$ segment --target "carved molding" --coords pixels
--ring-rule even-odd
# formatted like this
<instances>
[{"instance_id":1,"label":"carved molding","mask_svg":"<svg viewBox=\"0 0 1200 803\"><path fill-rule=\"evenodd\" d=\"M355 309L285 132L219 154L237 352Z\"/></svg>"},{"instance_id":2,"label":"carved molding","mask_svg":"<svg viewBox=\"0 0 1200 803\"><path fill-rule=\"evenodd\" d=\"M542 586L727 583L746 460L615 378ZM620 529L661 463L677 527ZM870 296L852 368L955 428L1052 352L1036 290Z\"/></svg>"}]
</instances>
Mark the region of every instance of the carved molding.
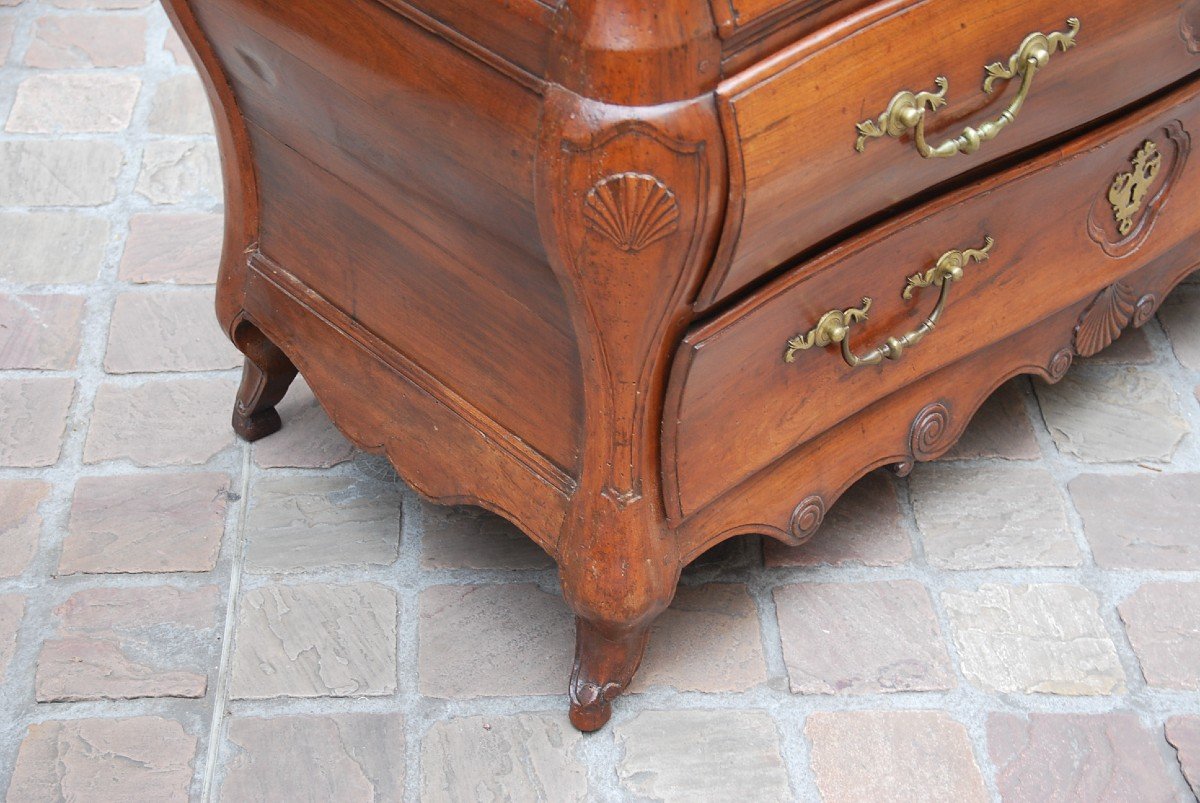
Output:
<instances>
[{"instance_id":1,"label":"carved molding","mask_svg":"<svg viewBox=\"0 0 1200 803\"><path fill-rule=\"evenodd\" d=\"M827 509L826 503L822 497L815 495L806 498L795 508L790 519L789 529L794 539L798 542L805 542L811 539L819 529L823 522Z\"/></svg>"},{"instance_id":2,"label":"carved molding","mask_svg":"<svg viewBox=\"0 0 1200 803\"><path fill-rule=\"evenodd\" d=\"M1082 314L1074 334L1074 349L1079 356L1090 357L1112 344L1131 323L1138 305L1137 295L1123 282L1117 282L1100 293Z\"/></svg>"},{"instance_id":3,"label":"carved molding","mask_svg":"<svg viewBox=\"0 0 1200 803\"><path fill-rule=\"evenodd\" d=\"M653 176L636 173L623 173L606 178L594 186L588 193L585 200L585 218L589 226L612 241L620 250L631 253L638 253L654 243L669 236L678 229L680 209L675 195L659 180Z\"/></svg>"}]
</instances>

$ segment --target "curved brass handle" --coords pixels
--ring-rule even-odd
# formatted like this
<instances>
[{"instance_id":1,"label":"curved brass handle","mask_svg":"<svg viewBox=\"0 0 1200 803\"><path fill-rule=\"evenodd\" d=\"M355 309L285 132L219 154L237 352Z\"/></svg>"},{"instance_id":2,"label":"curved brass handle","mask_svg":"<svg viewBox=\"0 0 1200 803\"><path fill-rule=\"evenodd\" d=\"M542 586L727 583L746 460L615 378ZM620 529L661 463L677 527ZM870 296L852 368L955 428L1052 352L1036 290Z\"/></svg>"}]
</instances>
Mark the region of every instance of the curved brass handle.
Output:
<instances>
[{"instance_id":1,"label":"curved brass handle","mask_svg":"<svg viewBox=\"0 0 1200 803\"><path fill-rule=\"evenodd\" d=\"M904 299L910 300L917 289L938 286L941 291L935 309L918 328L899 337L890 337L881 345L869 352L861 355L854 354L850 342L851 329L854 324L867 320L873 301L870 297L863 297L861 307L844 310L832 310L824 314L813 329L788 341L784 357L785 362L794 363L798 351L840 343L844 360L851 367L880 364L884 359L899 360L907 349L918 344L938 325L946 307L951 284L963 278L965 266L971 261L980 262L986 261L994 244L993 238L988 236L982 249L951 250L942 255L931 269L909 276L902 294Z\"/></svg>"},{"instance_id":2,"label":"curved brass handle","mask_svg":"<svg viewBox=\"0 0 1200 803\"><path fill-rule=\"evenodd\" d=\"M1006 64L997 62L987 66L983 89L988 94L993 92L998 81L1009 81L1019 76L1022 82L1016 96L999 117L975 127L968 127L958 136L935 146L927 144L925 130L927 113L947 104L948 79L941 75L935 79L939 89L935 92L918 92L902 91L893 98L885 112L876 120L867 120L857 124L856 151L864 152L869 139L887 136L898 138L911 131L916 148L923 158L944 158L960 154L972 154L979 150L983 143L990 141L1015 120L1029 95L1037 71L1048 64L1051 56L1056 50L1066 51L1075 45L1080 23L1078 18L1072 17L1067 20L1068 30L1047 35L1039 32L1029 34Z\"/></svg>"}]
</instances>

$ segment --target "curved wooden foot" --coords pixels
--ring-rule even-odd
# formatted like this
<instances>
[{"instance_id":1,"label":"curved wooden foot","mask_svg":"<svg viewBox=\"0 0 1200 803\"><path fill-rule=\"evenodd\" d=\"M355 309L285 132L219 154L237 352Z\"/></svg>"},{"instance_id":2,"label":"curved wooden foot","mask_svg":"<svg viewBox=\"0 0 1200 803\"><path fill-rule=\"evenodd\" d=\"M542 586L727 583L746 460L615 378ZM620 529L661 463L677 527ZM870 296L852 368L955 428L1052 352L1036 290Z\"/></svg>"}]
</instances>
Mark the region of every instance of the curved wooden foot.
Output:
<instances>
[{"instance_id":1,"label":"curved wooden foot","mask_svg":"<svg viewBox=\"0 0 1200 803\"><path fill-rule=\"evenodd\" d=\"M236 328L234 342L246 358L232 418L232 425L237 434L250 443L274 433L281 428L282 422L275 407L281 401L297 374L297 369L283 352L256 327L244 321Z\"/></svg>"},{"instance_id":2,"label":"curved wooden foot","mask_svg":"<svg viewBox=\"0 0 1200 803\"><path fill-rule=\"evenodd\" d=\"M580 731L591 732L602 728L611 717L613 700L627 688L641 661L648 640L649 628L645 627L613 640L605 636L596 626L584 619L576 617L576 658L570 682L570 721Z\"/></svg>"}]
</instances>

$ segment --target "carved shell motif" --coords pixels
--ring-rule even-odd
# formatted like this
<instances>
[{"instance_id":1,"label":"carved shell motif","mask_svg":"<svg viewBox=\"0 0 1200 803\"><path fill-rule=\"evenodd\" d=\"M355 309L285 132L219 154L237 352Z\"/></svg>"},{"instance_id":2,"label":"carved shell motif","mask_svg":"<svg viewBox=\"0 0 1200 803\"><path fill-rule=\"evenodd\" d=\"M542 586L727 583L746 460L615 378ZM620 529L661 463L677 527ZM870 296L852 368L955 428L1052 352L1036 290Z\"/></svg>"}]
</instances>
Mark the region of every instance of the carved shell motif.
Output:
<instances>
[{"instance_id":1,"label":"carved shell motif","mask_svg":"<svg viewBox=\"0 0 1200 803\"><path fill-rule=\"evenodd\" d=\"M635 173L624 173L606 178L588 192L585 203L585 217L589 225L612 241L622 251L636 253L674 232L678 225L680 210L674 194L661 182L653 176Z\"/></svg>"},{"instance_id":2,"label":"carved shell motif","mask_svg":"<svg viewBox=\"0 0 1200 803\"><path fill-rule=\"evenodd\" d=\"M1075 330L1074 345L1076 351L1080 356L1090 357L1112 344L1132 321L1138 301L1137 297L1129 287L1122 282L1118 282L1102 291L1084 312Z\"/></svg>"}]
</instances>

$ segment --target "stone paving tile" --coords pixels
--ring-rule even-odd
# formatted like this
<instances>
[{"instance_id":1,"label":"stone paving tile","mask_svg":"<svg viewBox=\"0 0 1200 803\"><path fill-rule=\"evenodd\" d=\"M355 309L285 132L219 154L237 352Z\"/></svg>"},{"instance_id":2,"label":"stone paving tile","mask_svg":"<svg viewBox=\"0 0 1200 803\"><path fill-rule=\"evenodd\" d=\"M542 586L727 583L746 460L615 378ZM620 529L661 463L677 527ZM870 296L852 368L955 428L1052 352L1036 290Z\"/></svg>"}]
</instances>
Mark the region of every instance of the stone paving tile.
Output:
<instances>
[{"instance_id":1,"label":"stone paving tile","mask_svg":"<svg viewBox=\"0 0 1200 803\"><path fill-rule=\"evenodd\" d=\"M194 66L183 42L173 28L168 31L164 41L163 48L164 52L169 53L177 65L186 67L190 67Z\"/></svg>"},{"instance_id":2,"label":"stone paving tile","mask_svg":"<svg viewBox=\"0 0 1200 803\"><path fill-rule=\"evenodd\" d=\"M1023 465L1000 465L974 466L939 464L918 465L910 479L911 496L928 563L938 568L961 570L993 568L1080 565L1082 557L1070 531L1065 500L1050 473L1042 468Z\"/></svg>"},{"instance_id":3,"label":"stone paving tile","mask_svg":"<svg viewBox=\"0 0 1200 803\"><path fill-rule=\"evenodd\" d=\"M1189 288L1172 294L1165 299L1158 313L1158 318L1167 334L1175 355L1184 367L1192 371L1200 371L1200 293Z\"/></svg>"},{"instance_id":4,"label":"stone paving tile","mask_svg":"<svg viewBox=\"0 0 1200 803\"><path fill-rule=\"evenodd\" d=\"M213 122L202 84L198 76L192 72L169 77L161 82L155 90L148 122L149 132L162 134L197 135L213 133Z\"/></svg>"},{"instance_id":5,"label":"stone paving tile","mask_svg":"<svg viewBox=\"0 0 1200 803\"><path fill-rule=\"evenodd\" d=\"M129 125L141 85L140 80L134 76L97 73L53 73L28 77L19 84L5 130L14 133L110 133L124 130Z\"/></svg>"},{"instance_id":6,"label":"stone paving tile","mask_svg":"<svg viewBox=\"0 0 1200 803\"><path fill-rule=\"evenodd\" d=\"M170 586L126 588L98 588L77 592L53 611L57 624L54 634L43 643L36 670L36 697L39 702L167 697L203 698L207 687L207 671L217 639L222 603L220 591L213 585L190 591Z\"/></svg>"},{"instance_id":7,"label":"stone paving tile","mask_svg":"<svg viewBox=\"0 0 1200 803\"><path fill-rule=\"evenodd\" d=\"M1112 345L1091 357L1079 359L1077 365L1142 365L1152 363L1156 360L1146 333L1145 329L1127 329Z\"/></svg>"},{"instance_id":8,"label":"stone paving tile","mask_svg":"<svg viewBox=\"0 0 1200 803\"><path fill-rule=\"evenodd\" d=\"M396 714L333 714L317 716L285 716L269 718L232 717L228 725L228 741L234 746L226 775L218 799L232 803L248 801L335 801L339 803L397 803L403 799L405 736L403 718ZM473 765L479 756L471 756Z\"/></svg>"},{"instance_id":9,"label":"stone paving tile","mask_svg":"<svg viewBox=\"0 0 1200 803\"><path fill-rule=\"evenodd\" d=\"M1196 523L1196 500L1200 498L1200 474L1157 474L1142 476L1085 475L1076 478L1069 483L1069 491L1083 520L1084 530L1097 564L1105 568L1178 570L1200 570L1200 538Z\"/></svg>"},{"instance_id":10,"label":"stone paving tile","mask_svg":"<svg viewBox=\"0 0 1200 803\"><path fill-rule=\"evenodd\" d=\"M116 298L104 363L106 372L118 374L145 372L218 370L240 367L244 358L221 331L214 312L214 292L209 289L179 289L153 293L143 292L122 293Z\"/></svg>"},{"instance_id":11,"label":"stone paving tile","mask_svg":"<svg viewBox=\"0 0 1200 803\"><path fill-rule=\"evenodd\" d=\"M885 692L943 690L956 686L952 667L928 591L916 581L902 580L864 583L802 583L775 588L776 611L791 691L802 694L873 694Z\"/></svg>"},{"instance_id":12,"label":"stone paving tile","mask_svg":"<svg viewBox=\"0 0 1200 803\"><path fill-rule=\"evenodd\" d=\"M1070 715L1033 713L1027 718L1010 714L992 714L987 721L988 752L997 771L996 780L1002 799L1008 803L1045 803L1049 801L1171 801L1177 799L1177 793L1160 750L1161 737L1146 730L1133 713L1117 712L1103 715Z\"/></svg>"},{"instance_id":13,"label":"stone paving tile","mask_svg":"<svg viewBox=\"0 0 1200 803\"><path fill-rule=\"evenodd\" d=\"M390 565L397 559L400 539L401 498L395 484L340 477L300 477L271 478L258 481L250 493L250 506L245 527L246 540L245 563L247 570L255 573L294 572L338 566Z\"/></svg>"},{"instance_id":14,"label":"stone paving tile","mask_svg":"<svg viewBox=\"0 0 1200 803\"><path fill-rule=\"evenodd\" d=\"M1164 376L1145 369L1120 368L1096 370L1077 369L1056 385L1037 384L1037 395L1045 421L1059 450L1069 456L1088 463L1114 462L1169 461L1182 438L1189 432L1188 423L1182 418L1178 397Z\"/></svg>"},{"instance_id":15,"label":"stone paving tile","mask_svg":"<svg viewBox=\"0 0 1200 803\"><path fill-rule=\"evenodd\" d=\"M285 426L279 432L254 444L252 451L256 465L263 468L291 467L300 468L327 468L349 461L356 453L356 449L335 427L302 377L298 377L277 409Z\"/></svg>"},{"instance_id":16,"label":"stone paving tile","mask_svg":"<svg viewBox=\"0 0 1200 803\"><path fill-rule=\"evenodd\" d=\"M48 295L12 295L0 294L0 369L70 370L74 368L80 347L80 329L84 306L82 297L62 294Z\"/></svg>"},{"instance_id":17,"label":"stone paving tile","mask_svg":"<svg viewBox=\"0 0 1200 803\"><path fill-rule=\"evenodd\" d=\"M1176 716L1168 720L1166 726L1166 736L1171 745L1176 749L1180 767L1194 795L1200 800L1200 716Z\"/></svg>"},{"instance_id":18,"label":"stone paving tile","mask_svg":"<svg viewBox=\"0 0 1200 803\"><path fill-rule=\"evenodd\" d=\"M894 484L882 472L874 472L859 480L830 509L820 529L811 542L798 547L791 547L770 539L764 546L764 563L769 567L830 565L837 566L860 564L867 566L895 566L908 562L912 556L912 544L903 526L900 505Z\"/></svg>"},{"instance_id":19,"label":"stone paving tile","mask_svg":"<svg viewBox=\"0 0 1200 803\"><path fill-rule=\"evenodd\" d=\"M223 215L208 213L142 213L131 216L129 234L119 269L119 279L139 283L206 284L216 282L223 239Z\"/></svg>"},{"instance_id":20,"label":"stone paving tile","mask_svg":"<svg viewBox=\"0 0 1200 803\"><path fill-rule=\"evenodd\" d=\"M5 413L0 419L0 466L31 467L51 466L58 461L65 432L67 414L75 392L75 380L65 377L40 377L24 379L0 379L0 409Z\"/></svg>"},{"instance_id":21,"label":"stone paving tile","mask_svg":"<svg viewBox=\"0 0 1200 803\"><path fill-rule=\"evenodd\" d=\"M985 801L989 799L964 726L941 711L849 711L814 713L808 717L805 733L812 743L811 763L818 788L825 803L893 800L898 801Z\"/></svg>"},{"instance_id":22,"label":"stone paving tile","mask_svg":"<svg viewBox=\"0 0 1200 803\"><path fill-rule=\"evenodd\" d=\"M630 687L633 693L660 686L667 686L680 691L719 692L746 691L767 681L767 673L757 608L746 586L723 583L680 587L670 608L654 622L643 662Z\"/></svg>"},{"instance_id":23,"label":"stone paving tile","mask_svg":"<svg viewBox=\"0 0 1200 803\"><path fill-rule=\"evenodd\" d=\"M421 743L421 802L426 803L453 803L470 800L506 800L587 801L595 798L589 793L586 764L578 752L583 736L572 727L563 712L550 714L523 713L513 716L485 717L462 717L434 723Z\"/></svg>"},{"instance_id":24,"label":"stone paving tile","mask_svg":"<svg viewBox=\"0 0 1200 803\"><path fill-rule=\"evenodd\" d=\"M124 154L119 146L110 142L75 140L13 140L0 142L0 205L41 206L96 206L113 201L116 195L116 178L124 162ZM31 246L45 248L47 243Z\"/></svg>"},{"instance_id":25,"label":"stone paving tile","mask_svg":"<svg viewBox=\"0 0 1200 803\"><path fill-rule=\"evenodd\" d=\"M77 14L73 15L46 15L35 20L31 39L23 62L30 67L52 69L99 67L129 67L142 64L145 59L146 19L138 17L118 17L102 14Z\"/></svg>"},{"instance_id":26,"label":"stone paving tile","mask_svg":"<svg viewBox=\"0 0 1200 803\"><path fill-rule=\"evenodd\" d=\"M103 260L105 247L109 236L109 223L106 219L80 214L54 212L16 213L0 213L0 278L13 282L31 284L62 284L90 282L96 278Z\"/></svg>"},{"instance_id":27,"label":"stone paving tile","mask_svg":"<svg viewBox=\"0 0 1200 803\"><path fill-rule=\"evenodd\" d=\"M7 60L11 47L16 26L16 19L4 17L0 19L0 65L3 65ZM4 6L1 2L0 6Z\"/></svg>"},{"instance_id":28,"label":"stone paving tile","mask_svg":"<svg viewBox=\"0 0 1200 803\"><path fill-rule=\"evenodd\" d=\"M956 460L982 458L1001 458L1013 460L1036 460L1042 456L1025 405L1025 396L1029 380L1022 378L1004 384L986 400L969 424L959 441L943 456L942 460Z\"/></svg>"},{"instance_id":29,"label":"stone paving tile","mask_svg":"<svg viewBox=\"0 0 1200 803\"><path fill-rule=\"evenodd\" d=\"M153 801L159 803L189 800L198 740L177 721L158 717L133 717L120 719L85 719L43 722L31 725L20 748L7 797L7 801L73 801L77 803L114 803L118 801Z\"/></svg>"},{"instance_id":30,"label":"stone paving tile","mask_svg":"<svg viewBox=\"0 0 1200 803\"><path fill-rule=\"evenodd\" d=\"M553 568L554 562L535 542L503 518L475 507L437 505L417 500L417 513L422 529L422 567L434 569L499 569L512 570Z\"/></svg>"},{"instance_id":31,"label":"stone paving tile","mask_svg":"<svg viewBox=\"0 0 1200 803\"><path fill-rule=\"evenodd\" d=\"M195 465L204 463L231 445L235 441L229 421L236 390L236 382L215 379L181 380L152 380L136 386L124 386L111 383L102 383L96 395L91 423L84 449L84 463L94 463L117 459L128 459L141 466Z\"/></svg>"},{"instance_id":32,"label":"stone paving tile","mask_svg":"<svg viewBox=\"0 0 1200 803\"><path fill-rule=\"evenodd\" d=\"M49 0L50 4L60 9L89 9L102 10L106 9L121 10L143 8L151 4L154 0Z\"/></svg>"},{"instance_id":33,"label":"stone paving tile","mask_svg":"<svg viewBox=\"0 0 1200 803\"><path fill-rule=\"evenodd\" d=\"M1153 582L1144 584L1117 607L1147 683L1153 687L1192 691L1200 690L1200 583Z\"/></svg>"},{"instance_id":34,"label":"stone paving tile","mask_svg":"<svg viewBox=\"0 0 1200 803\"><path fill-rule=\"evenodd\" d=\"M205 572L214 569L224 530L229 486L228 475L211 473L150 474L80 478L75 488L67 537L64 541L58 569L60 574L90 573Z\"/></svg>"},{"instance_id":35,"label":"stone paving tile","mask_svg":"<svg viewBox=\"0 0 1200 803\"><path fill-rule=\"evenodd\" d=\"M0 684L7 680L8 667L15 651L18 631L24 616L26 602L25 597L19 594L0 594Z\"/></svg>"},{"instance_id":36,"label":"stone paving tile","mask_svg":"<svg viewBox=\"0 0 1200 803\"><path fill-rule=\"evenodd\" d=\"M1036 585L1014 586L984 584L976 591L943 591L942 600L949 616L964 675L967 680L981 689L1014 693L1044 693L1062 695L1094 695L1123 693L1125 678L1111 638L1100 619L1096 595L1086 588L1066 585Z\"/></svg>"},{"instance_id":37,"label":"stone paving tile","mask_svg":"<svg viewBox=\"0 0 1200 803\"><path fill-rule=\"evenodd\" d=\"M573 664L574 621L560 595L547 593L530 584L500 585L444 585L427 588L420 596L418 660L420 693L437 698L483 697L525 695L562 695Z\"/></svg>"},{"instance_id":38,"label":"stone paving tile","mask_svg":"<svg viewBox=\"0 0 1200 803\"><path fill-rule=\"evenodd\" d=\"M199 203L205 200L218 197L222 194L218 155L215 144L211 142L161 140L148 142L143 153L143 161L135 190L155 204Z\"/></svg>"},{"instance_id":39,"label":"stone paving tile","mask_svg":"<svg viewBox=\"0 0 1200 803\"><path fill-rule=\"evenodd\" d=\"M344 585L316 584L291 586L275 585L246 591L239 607L230 686L231 695L237 699L261 699L277 697L321 697L376 696L392 694L397 688L396 640L398 607L395 592L372 582Z\"/></svg>"},{"instance_id":40,"label":"stone paving tile","mask_svg":"<svg viewBox=\"0 0 1200 803\"><path fill-rule=\"evenodd\" d=\"M643 711L630 720L612 726L622 757L617 769L623 790L635 799L661 801L665 803L711 801L780 801L791 797L787 772L782 759L780 738L776 725L766 713L752 710L732 711L677 710L673 711Z\"/></svg>"},{"instance_id":41,"label":"stone paving tile","mask_svg":"<svg viewBox=\"0 0 1200 803\"><path fill-rule=\"evenodd\" d=\"M43 522L38 509L48 495L52 486L40 480L0 480L0 544L4 545L0 552L0 578L11 578L19 576L26 570L36 553Z\"/></svg>"}]
</instances>

